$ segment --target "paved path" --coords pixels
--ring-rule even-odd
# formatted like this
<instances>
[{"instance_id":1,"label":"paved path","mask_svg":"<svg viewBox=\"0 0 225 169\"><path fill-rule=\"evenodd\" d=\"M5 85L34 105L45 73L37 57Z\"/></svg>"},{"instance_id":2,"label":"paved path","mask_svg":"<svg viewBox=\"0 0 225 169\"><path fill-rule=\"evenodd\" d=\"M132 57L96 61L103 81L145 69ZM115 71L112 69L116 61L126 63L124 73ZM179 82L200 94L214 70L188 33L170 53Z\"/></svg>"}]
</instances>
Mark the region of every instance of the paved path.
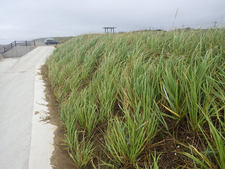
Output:
<instances>
[{"instance_id":1,"label":"paved path","mask_svg":"<svg viewBox=\"0 0 225 169\"><path fill-rule=\"evenodd\" d=\"M53 52L54 48L53 46L43 46L35 49L29 53L20 58L8 59L4 59L0 60L0 169L27 169L29 164L30 143L31 139L32 123L33 115L34 93L35 76L36 66L44 64L47 57Z\"/></svg>"}]
</instances>

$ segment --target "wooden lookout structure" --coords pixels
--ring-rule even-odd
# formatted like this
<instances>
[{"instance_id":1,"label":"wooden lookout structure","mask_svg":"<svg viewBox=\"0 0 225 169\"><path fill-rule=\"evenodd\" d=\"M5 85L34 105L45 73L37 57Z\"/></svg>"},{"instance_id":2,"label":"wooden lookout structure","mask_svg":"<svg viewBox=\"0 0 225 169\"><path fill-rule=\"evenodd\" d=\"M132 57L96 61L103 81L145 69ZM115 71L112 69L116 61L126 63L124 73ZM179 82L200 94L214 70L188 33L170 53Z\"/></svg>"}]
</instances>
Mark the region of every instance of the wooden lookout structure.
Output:
<instances>
[{"instance_id":1,"label":"wooden lookout structure","mask_svg":"<svg viewBox=\"0 0 225 169\"><path fill-rule=\"evenodd\" d=\"M114 33L114 29L117 27L103 27L104 30L105 28L105 33L109 33L109 28L111 31L111 33Z\"/></svg>"}]
</instances>

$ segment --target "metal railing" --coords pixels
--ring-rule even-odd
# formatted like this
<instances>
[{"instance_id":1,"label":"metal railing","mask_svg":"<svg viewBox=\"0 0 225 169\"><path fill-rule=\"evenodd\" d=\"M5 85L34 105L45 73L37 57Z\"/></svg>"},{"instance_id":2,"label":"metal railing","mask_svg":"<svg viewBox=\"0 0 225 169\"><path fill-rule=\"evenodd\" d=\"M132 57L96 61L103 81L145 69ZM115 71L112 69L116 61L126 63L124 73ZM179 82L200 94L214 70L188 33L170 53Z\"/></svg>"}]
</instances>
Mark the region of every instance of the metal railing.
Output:
<instances>
[{"instance_id":1,"label":"metal railing","mask_svg":"<svg viewBox=\"0 0 225 169\"><path fill-rule=\"evenodd\" d=\"M10 44L3 47L0 51L1 55L2 54L8 51L17 46L36 46L36 45L35 41L15 41L11 43Z\"/></svg>"}]
</instances>

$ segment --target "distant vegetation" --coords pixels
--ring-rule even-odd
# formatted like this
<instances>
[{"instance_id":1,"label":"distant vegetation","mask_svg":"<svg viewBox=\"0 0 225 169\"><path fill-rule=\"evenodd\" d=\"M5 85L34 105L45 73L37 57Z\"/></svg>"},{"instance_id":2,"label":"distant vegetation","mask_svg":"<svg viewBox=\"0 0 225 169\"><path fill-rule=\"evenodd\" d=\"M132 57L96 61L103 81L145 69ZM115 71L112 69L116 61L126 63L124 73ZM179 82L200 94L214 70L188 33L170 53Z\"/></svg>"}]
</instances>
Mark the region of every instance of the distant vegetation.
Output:
<instances>
[{"instance_id":1,"label":"distant vegetation","mask_svg":"<svg viewBox=\"0 0 225 169\"><path fill-rule=\"evenodd\" d=\"M61 117L65 134L65 142L69 155L77 168L155 168L203 168L220 169L225 168L225 91L225 44L224 37L225 33L223 29L210 29L206 31L197 30L183 31L152 31L117 34L87 35L79 36L67 42L55 50L46 63L48 67L48 74L53 92L61 107Z\"/></svg>"},{"instance_id":2,"label":"distant vegetation","mask_svg":"<svg viewBox=\"0 0 225 169\"><path fill-rule=\"evenodd\" d=\"M54 40L58 41L62 43L63 43L75 37L71 36L69 37L54 37Z\"/></svg>"},{"instance_id":3,"label":"distant vegetation","mask_svg":"<svg viewBox=\"0 0 225 169\"><path fill-rule=\"evenodd\" d=\"M75 37L71 36L69 37L51 37L56 41L58 41L62 43L66 42L66 41L71 39ZM44 42L45 39L47 39L47 37L45 38L39 38L34 40L36 41L40 41Z\"/></svg>"}]
</instances>

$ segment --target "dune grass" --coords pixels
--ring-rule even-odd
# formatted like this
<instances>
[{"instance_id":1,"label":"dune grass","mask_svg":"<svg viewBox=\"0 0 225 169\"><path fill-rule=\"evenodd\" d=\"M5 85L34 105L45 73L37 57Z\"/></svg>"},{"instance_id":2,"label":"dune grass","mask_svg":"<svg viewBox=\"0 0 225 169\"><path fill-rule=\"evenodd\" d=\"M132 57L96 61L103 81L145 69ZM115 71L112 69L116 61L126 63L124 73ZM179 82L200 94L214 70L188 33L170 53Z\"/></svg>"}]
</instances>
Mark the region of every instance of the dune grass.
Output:
<instances>
[{"instance_id":1,"label":"dune grass","mask_svg":"<svg viewBox=\"0 0 225 169\"><path fill-rule=\"evenodd\" d=\"M70 40L55 50L46 63L48 67L48 74L53 91L61 107L61 117L65 130L65 143L68 147L68 152L77 168L197 168L224 168L225 152L225 137L224 133L225 125L225 42L224 37L225 31L222 27L218 29L160 32L140 32L119 34L83 35Z\"/></svg>"}]
</instances>

